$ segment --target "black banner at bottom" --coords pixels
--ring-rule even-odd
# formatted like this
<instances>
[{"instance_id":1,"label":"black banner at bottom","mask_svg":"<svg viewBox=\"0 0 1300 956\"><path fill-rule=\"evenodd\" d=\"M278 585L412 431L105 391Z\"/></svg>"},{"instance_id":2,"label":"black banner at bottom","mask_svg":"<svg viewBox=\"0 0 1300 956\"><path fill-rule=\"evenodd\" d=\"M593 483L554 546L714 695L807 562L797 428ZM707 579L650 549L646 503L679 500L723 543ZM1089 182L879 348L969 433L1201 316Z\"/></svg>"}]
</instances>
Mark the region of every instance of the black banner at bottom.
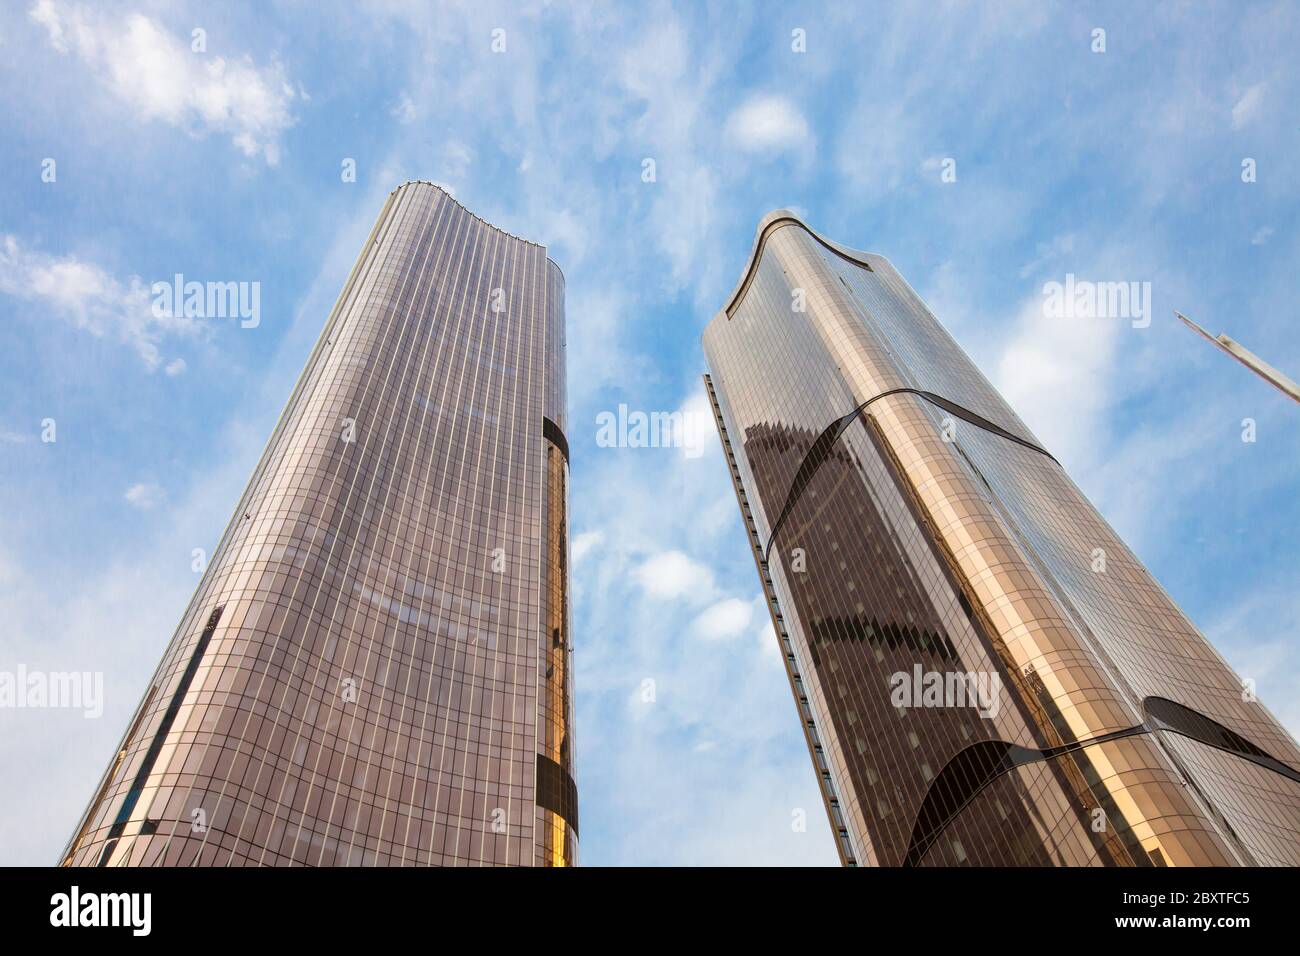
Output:
<instances>
[{"instance_id":1,"label":"black banner at bottom","mask_svg":"<svg viewBox=\"0 0 1300 956\"><path fill-rule=\"evenodd\" d=\"M808 944L810 933L860 934L864 943L883 934L915 935L917 944L979 941L981 933L1055 932L1064 940L1103 937L1182 938L1193 932L1226 944L1258 931L1275 934L1289 930L1294 920L1294 870L1040 870L578 869L573 871L358 869L310 870L170 870L15 868L0 870L0 915L10 941L34 936L120 943L151 940L202 945L275 941L289 943L406 940L420 928L437 931L427 945L478 933L494 948L517 932L535 946L541 926L581 938L588 929L608 940L612 921L647 941L688 932L692 938L791 935Z\"/></svg>"}]
</instances>

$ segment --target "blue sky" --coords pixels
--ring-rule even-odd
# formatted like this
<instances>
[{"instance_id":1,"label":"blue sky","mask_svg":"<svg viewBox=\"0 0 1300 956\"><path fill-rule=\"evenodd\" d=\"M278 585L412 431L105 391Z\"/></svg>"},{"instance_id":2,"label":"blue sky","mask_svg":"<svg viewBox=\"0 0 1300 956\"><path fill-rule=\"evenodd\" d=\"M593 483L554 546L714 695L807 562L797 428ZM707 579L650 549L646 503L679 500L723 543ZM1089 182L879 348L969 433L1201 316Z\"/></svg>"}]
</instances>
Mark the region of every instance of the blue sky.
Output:
<instances>
[{"instance_id":1,"label":"blue sky","mask_svg":"<svg viewBox=\"0 0 1300 956\"><path fill-rule=\"evenodd\" d=\"M0 710L0 863L55 861L197 582L190 552L214 546L386 193L407 178L439 181L484 219L547 245L568 280L578 766L584 863L834 863L835 855L719 452L597 447L596 415L617 408L704 411L699 333L739 276L762 213L786 205L834 240L889 257L1198 625L1292 731L1300 730L1300 597L1296 585L1300 408L1175 323L1173 308L1237 339L1295 377L1300 371L1296 305L1300 16L1292 4L542 4L361 2L322 14L308 2L224 5L23 1L0 10L0 636L0 669L103 671L104 716L88 721L77 711ZM155 319L148 285L179 272L195 280L260 282L261 324ZM1042 286L1066 277L1152 283L1151 325L1044 317ZM45 418L56 420L57 442L40 441ZM1257 441L1242 442L1242 419L1255 419ZM190 50L194 28L206 30L206 52ZM794 810L807 810L807 832L791 828ZM339 175L346 158L356 160L356 183Z\"/></svg>"}]
</instances>

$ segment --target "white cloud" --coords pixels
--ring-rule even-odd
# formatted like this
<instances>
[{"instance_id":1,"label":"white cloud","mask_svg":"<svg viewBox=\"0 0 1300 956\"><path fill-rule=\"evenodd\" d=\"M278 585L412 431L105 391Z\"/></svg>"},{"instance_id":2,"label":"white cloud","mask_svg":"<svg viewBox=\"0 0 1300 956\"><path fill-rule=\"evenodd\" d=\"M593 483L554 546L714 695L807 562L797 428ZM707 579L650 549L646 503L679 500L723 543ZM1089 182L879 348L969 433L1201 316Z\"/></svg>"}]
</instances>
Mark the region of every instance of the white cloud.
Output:
<instances>
[{"instance_id":1,"label":"white cloud","mask_svg":"<svg viewBox=\"0 0 1300 956\"><path fill-rule=\"evenodd\" d=\"M49 313L66 320L98 337L113 336L134 348L151 372L164 362L159 347L164 336L170 334L196 334L202 326L194 320L176 316L158 316L153 313L149 290L137 275L122 283L97 265L71 255L59 257L28 250L12 235L0 236L0 292L44 305Z\"/></svg>"},{"instance_id":2,"label":"white cloud","mask_svg":"<svg viewBox=\"0 0 1300 956\"><path fill-rule=\"evenodd\" d=\"M138 483L128 488L124 495L125 500L137 508L148 511L162 502L163 494L161 487L155 483Z\"/></svg>"},{"instance_id":3,"label":"white cloud","mask_svg":"<svg viewBox=\"0 0 1300 956\"><path fill-rule=\"evenodd\" d=\"M404 93L398 103L390 112L393 117L400 123L404 125L409 125L416 119L416 111L414 103L409 95Z\"/></svg>"},{"instance_id":4,"label":"white cloud","mask_svg":"<svg viewBox=\"0 0 1300 956\"><path fill-rule=\"evenodd\" d=\"M759 95L750 98L730 115L726 123L726 134L739 148L747 152L773 152L785 150L799 150L811 147L812 137L807 122L796 106L783 96Z\"/></svg>"},{"instance_id":5,"label":"white cloud","mask_svg":"<svg viewBox=\"0 0 1300 956\"><path fill-rule=\"evenodd\" d=\"M270 166L279 163L279 137L294 121L290 105L298 95L278 61L258 68L248 56L233 60L207 53L192 53L188 42L173 35L149 17L136 13L122 18L102 16L97 10L46 0L40 0L30 10L30 17L46 29L51 45L61 53L79 56L109 91L145 120L157 120L197 133L211 131L228 135L235 146L248 157L262 155Z\"/></svg>"},{"instance_id":6,"label":"white cloud","mask_svg":"<svg viewBox=\"0 0 1300 956\"><path fill-rule=\"evenodd\" d=\"M165 368L166 375L170 377L175 377L185 372L187 368L187 364L183 358L176 358L167 364Z\"/></svg>"},{"instance_id":7,"label":"white cloud","mask_svg":"<svg viewBox=\"0 0 1300 956\"><path fill-rule=\"evenodd\" d=\"M580 533L573 538L571 550L571 561L576 564L601 543L604 537L603 532L598 530Z\"/></svg>"},{"instance_id":8,"label":"white cloud","mask_svg":"<svg viewBox=\"0 0 1300 956\"><path fill-rule=\"evenodd\" d=\"M1274 228L1266 226L1259 229L1253 236L1250 243L1257 246L1264 245L1271 238L1274 233Z\"/></svg>"},{"instance_id":9,"label":"white cloud","mask_svg":"<svg viewBox=\"0 0 1300 956\"><path fill-rule=\"evenodd\" d=\"M665 599L684 598L697 603L708 599L713 591L713 576L710 568L693 560L681 551L671 550L654 555L639 566L634 572L636 580L645 592L652 597Z\"/></svg>"},{"instance_id":10,"label":"white cloud","mask_svg":"<svg viewBox=\"0 0 1300 956\"><path fill-rule=\"evenodd\" d=\"M1127 320L1104 318L1054 318L1044 315L1043 300L1037 296L1026 303L1020 312L1015 332L1005 345L993 377L996 387L1053 455L1068 463L1086 461L1088 453L1098 448L1109 389L1108 385L1116 345L1121 331L1132 332Z\"/></svg>"},{"instance_id":11,"label":"white cloud","mask_svg":"<svg viewBox=\"0 0 1300 956\"><path fill-rule=\"evenodd\" d=\"M53 0L40 0L32 8L29 15L32 19L46 28L49 34L51 43L60 53L66 53L68 49L61 22L55 8Z\"/></svg>"},{"instance_id":12,"label":"white cloud","mask_svg":"<svg viewBox=\"0 0 1300 956\"><path fill-rule=\"evenodd\" d=\"M736 637L750 627L753 615L753 603L734 598L727 598L713 604L695 618L692 625L693 632L706 640L720 640Z\"/></svg>"},{"instance_id":13,"label":"white cloud","mask_svg":"<svg viewBox=\"0 0 1300 956\"><path fill-rule=\"evenodd\" d=\"M1260 83L1252 86L1243 93L1232 108L1231 113L1233 129L1241 129L1254 119L1259 112L1263 101L1264 83Z\"/></svg>"},{"instance_id":14,"label":"white cloud","mask_svg":"<svg viewBox=\"0 0 1300 956\"><path fill-rule=\"evenodd\" d=\"M761 596L755 602L762 602L761 621L754 634L760 654L763 658L781 662L781 666L784 667L783 656L773 622L767 609L766 603Z\"/></svg>"}]
</instances>

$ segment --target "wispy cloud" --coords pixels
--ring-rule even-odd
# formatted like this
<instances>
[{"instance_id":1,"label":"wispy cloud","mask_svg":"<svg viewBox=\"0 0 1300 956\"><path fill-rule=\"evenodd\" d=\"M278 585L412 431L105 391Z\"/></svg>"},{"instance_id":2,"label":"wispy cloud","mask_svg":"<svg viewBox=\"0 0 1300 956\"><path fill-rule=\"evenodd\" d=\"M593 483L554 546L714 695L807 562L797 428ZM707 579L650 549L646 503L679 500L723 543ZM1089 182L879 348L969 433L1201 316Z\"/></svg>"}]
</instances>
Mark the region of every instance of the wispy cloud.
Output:
<instances>
[{"instance_id":1,"label":"wispy cloud","mask_svg":"<svg viewBox=\"0 0 1300 956\"><path fill-rule=\"evenodd\" d=\"M178 316L153 314L149 289L137 275L121 281L96 264L72 255L54 256L25 248L14 235L0 236L0 292L41 305L44 314L66 320L96 336L115 338L132 346L150 371L157 369L164 361L160 348L163 339L170 335L194 335L201 327L193 320ZM184 370L184 360L175 360L167 366L167 374L174 375Z\"/></svg>"},{"instance_id":2,"label":"wispy cloud","mask_svg":"<svg viewBox=\"0 0 1300 956\"><path fill-rule=\"evenodd\" d=\"M401 125L410 125L416 118L416 108L414 103L409 94L403 93L400 98L399 102L391 109L390 113Z\"/></svg>"},{"instance_id":3,"label":"wispy cloud","mask_svg":"<svg viewBox=\"0 0 1300 956\"><path fill-rule=\"evenodd\" d=\"M596 530L578 534L573 539L571 547L571 560L575 564L581 561L584 557L595 549L603 540L604 536L603 532Z\"/></svg>"},{"instance_id":4,"label":"wispy cloud","mask_svg":"<svg viewBox=\"0 0 1300 956\"><path fill-rule=\"evenodd\" d=\"M45 28L50 44L61 53L77 55L106 88L142 120L166 122L195 134L213 132L228 135L235 146L247 156L262 156L270 166L280 162L280 135L294 123L291 105L299 94L277 61L259 68L247 55L232 60L210 52L192 50L192 44L178 37L144 14L132 13L120 19L90 8L48 0L39 0L30 10L30 18Z\"/></svg>"},{"instance_id":5,"label":"wispy cloud","mask_svg":"<svg viewBox=\"0 0 1300 956\"><path fill-rule=\"evenodd\" d=\"M124 495L125 500L135 507L141 510L149 510L160 504L164 496L163 491L159 485L152 482L136 483L128 488Z\"/></svg>"},{"instance_id":6,"label":"wispy cloud","mask_svg":"<svg viewBox=\"0 0 1300 956\"><path fill-rule=\"evenodd\" d=\"M1250 123L1260 112L1264 97L1265 83L1258 83L1248 88L1237 100L1231 111L1232 129L1241 129Z\"/></svg>"},{"instance_id":7,"label":"wispy cloud","mask_svg":"<svg viewBox=\"0 0 1300 956\"><path fill-rule=\"evenodd\" d=\"M1075 246L1075 237L1071 234L1064 234L1055 237L1048 241L1036 243L1035 257L1019 270L1019 277L1023 279L1032 276L1047 264L1055 262L1063 255L1073 253Z\"/></svg>"}]
</instances>

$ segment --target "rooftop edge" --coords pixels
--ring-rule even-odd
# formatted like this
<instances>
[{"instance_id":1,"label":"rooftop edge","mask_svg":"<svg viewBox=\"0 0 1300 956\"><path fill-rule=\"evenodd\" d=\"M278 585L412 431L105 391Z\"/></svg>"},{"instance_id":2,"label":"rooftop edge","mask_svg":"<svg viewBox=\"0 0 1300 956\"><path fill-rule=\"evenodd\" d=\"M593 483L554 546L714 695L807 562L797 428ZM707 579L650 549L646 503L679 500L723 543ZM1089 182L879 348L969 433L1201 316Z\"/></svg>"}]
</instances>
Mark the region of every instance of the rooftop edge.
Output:
<instances>
[{"instance_id":1,"label":"rooftop edge","mask_svg":"<svg viewBox=\"0 0 1300 956\"><path fill-rule=\"evenodd\" d=\"M751 251L739 281L727 297L721 309L715 314L714 318L727 317L747 289L759 261L768 237L784 224L795 225L803 229L823 246L844 257L870 267L872 259L888 261L884 256L853 249L826 238L807 224L801 216L789 209L782 207L769 212L760 219Z\"/></svg>"},{"instance_id":2,"label":"rooftop edge","mask_svg":"<svg viewBox=\"0 0 1300 956\"><path fill-rule=\"evenodd\" d=\"M476 221L514 240L536 247L545 251L547 247L543 244L512 233L480 217L458 200L449 190L446 186L432 181L419 179L421 180L405 180L389 192L389 197L410 186L423 185L432 187L438 191ZM548 260L559 269L560 267L547 255Z\"/></svg>"}]
</instances>

